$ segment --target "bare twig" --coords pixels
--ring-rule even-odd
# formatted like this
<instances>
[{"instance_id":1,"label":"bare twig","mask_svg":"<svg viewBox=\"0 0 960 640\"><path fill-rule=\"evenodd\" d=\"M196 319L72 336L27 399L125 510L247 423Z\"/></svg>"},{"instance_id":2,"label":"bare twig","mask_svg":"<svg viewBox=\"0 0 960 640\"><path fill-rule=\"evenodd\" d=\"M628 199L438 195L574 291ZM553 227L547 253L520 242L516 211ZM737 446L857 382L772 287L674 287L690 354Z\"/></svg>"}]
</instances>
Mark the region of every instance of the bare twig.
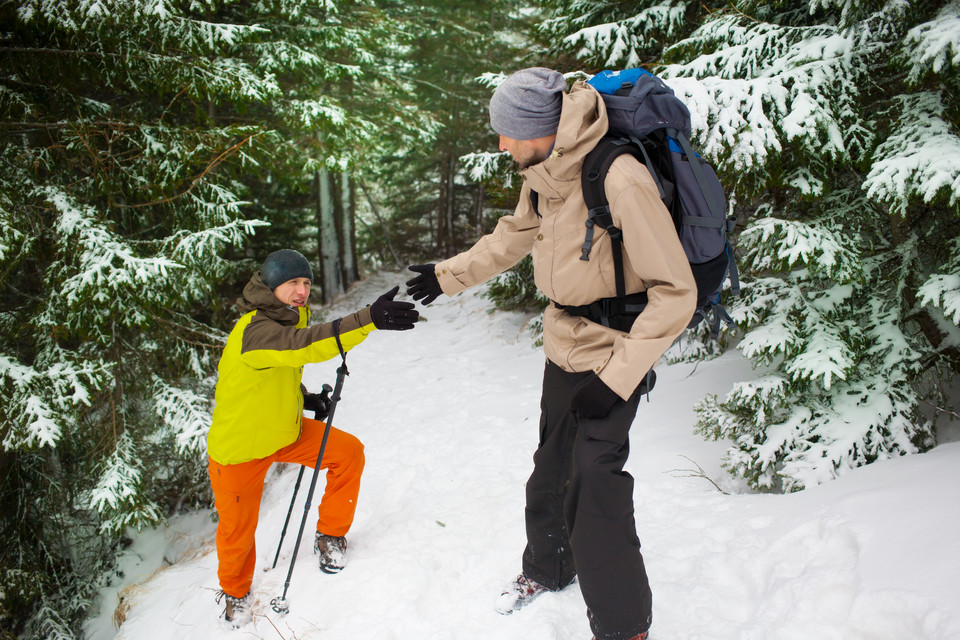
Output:
<instances>
[{"instance_id":1,"label":"bare twig","mask_svg":"<svg viewBox=\"0 0 960 640\"><path fill-rule=\"evenodd\" d=\"M255 617L261 617L267 620L268 623L270 624L280 637L281 639L286 640L297 640L297 636L289 624L286 625L291 634L289 638L285 637L282 632L278 629L276 625L268 616L262 615L258 615Z\"/></svg>"},{"instance_id":2,"label":"bare twig","mask_svg":"<svg viewBox=\"0 0 960 640\"><path fill-rule=\"evenodd\" d=\"M675 477L680 477L701 478L705 479L709 482L721 493L725 495L730 495L728 491L723 490L715 481L708 476L700 465L687 456L681 454L681 457L685 458L693 464L696 468L696 470L688 469L677 469L669 472Z\"/></svg>"},{"instance_id":3,"label":"bare twig","mask_svg":"<svg viewBox=\"0 0 960 640\"><path fill-rule=\"evenodd\" d=\"M252 138L260 134L252 134L247 136L229 148L219 154L214 160L210 162L198 176L192 180L190 186L181 193L149 202L130 205L121 205L122 207L134 209L171 202L184 196L191 192L203 179L212 170L246 143L252 140Z\"/></svg>"},{"instance_id":4,"label":"bare twig","mask_svg":"<svg viewBox=\"0 0 960 640\"><path fill-rule=\"evenodd\" d=\"M924 405L925 403L936 411L940 413L945 413L955 418L960 419L960 415L956 412L943 408L928 401L924 401Z\"/></svg>"}]
</instances>

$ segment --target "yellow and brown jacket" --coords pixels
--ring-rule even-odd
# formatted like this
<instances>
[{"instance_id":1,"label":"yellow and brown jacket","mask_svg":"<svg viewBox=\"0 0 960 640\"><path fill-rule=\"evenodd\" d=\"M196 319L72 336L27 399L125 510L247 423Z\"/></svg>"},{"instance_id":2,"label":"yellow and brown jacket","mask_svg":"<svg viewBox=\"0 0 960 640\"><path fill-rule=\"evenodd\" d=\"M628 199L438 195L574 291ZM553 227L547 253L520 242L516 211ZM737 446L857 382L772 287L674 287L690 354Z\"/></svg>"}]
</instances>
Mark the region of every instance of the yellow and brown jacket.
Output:
<instances>
[{"instance_id":1,"label":"yellow and brown jacket","mask_svg":"<svg viewBox=\"0 0 960 640\"><path fill-rule=\"evenodd\" d=\"M515 213L501 218L493 232L480 239L471 249L437 265L436 272L443 291L450 296L501 273L532 252L535 283L543 294L559 305L578 306L617 295L610 237L597 225L589 261L580 260L587 214L581 187L581 168L585 157L609 129L604 103L597 92L584 82L577 82L564 96L558 134L549 158L520 172L524 183ZM544 313L544 349L547 359L568 371L595 371L606 385L627 400L645 375L688 324L696 304L696 284L672 220L646 167L627 155L615 159L604 183L614 222L623 231L623 257L626 294L647 291L648 303L627 334L567 313L551 303ZM530 200L531 189L538 194L539 217Z\"/></svg>"},{"instance_id":2,"label":"yellow and brown jacket","mask_svg":"<svg viewBox=\"0 0 960 640\"><path fill-rule=\"evenodd\" d=\"M207 440L209 457L221 464L236 464L268 456L298 439L300 434L303 399L300 388L303 366L308 363L324 361L340 355L332 322L307 327L311 312L305 307L296 308L284 305L261 280L258 272L247 284L238 305L243 314L229 335L218 369L219 373L212 423ZM345 351L361 343L374 328L369 307L341 319L339 329L340 341Z\"/></svg>"}]
</instances>

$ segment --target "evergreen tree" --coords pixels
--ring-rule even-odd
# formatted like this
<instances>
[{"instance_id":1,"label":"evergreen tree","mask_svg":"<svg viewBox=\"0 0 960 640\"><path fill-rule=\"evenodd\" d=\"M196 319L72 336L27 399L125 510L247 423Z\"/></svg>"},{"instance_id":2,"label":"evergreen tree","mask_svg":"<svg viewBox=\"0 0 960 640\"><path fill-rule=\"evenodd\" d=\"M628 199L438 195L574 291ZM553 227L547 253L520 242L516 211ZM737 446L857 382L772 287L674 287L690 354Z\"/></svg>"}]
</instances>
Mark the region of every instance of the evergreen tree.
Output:
<instances>
[{"instance_id":1,"label":"evergreen tree","mask_svg":"<svg viewBox=\"0 0 960 640\"><path fill-rule=\"evenodd\" d=\"M395 261L402 262L455 254L482 233L482 228L491 226L490 205L499 195L488 191L490 183L475 179L463 157L478 148L489 147L496 139L489 129L487 111L489 89L476 80L487 69L514 67L518 48L510 39L525 23L513 13L517 3L505 0L482 5L436 0L414 6L404 4L395 14L405 30L405 49L399 53L404 61L397 77L408 89L413 100L432 120L428 138L398 140L394 136L383 150L380 162L368 173L384 190L370 194L380 216L370 234L382 240L391 239Z\"/></svg>"},{"instance_id":2,"label":"evergreen tree","mask_svg":"<svg viewBox=\"0 0 960 640\"><path fill-rule=\"evenodd\" d=\"M577 0L545 3L555 16L542 26L557 50L579 57L587 72L646 64L663 76L691 108L698 147L721 167L733 211L744 225L738 241L745 291L733 314L743 334L738 348L764 370L756 381L736 385L725 398L708 398L698 406L700 432L732 441L724 462L731 472L759 489L797 490L872 461L924 450L935 443L932 423L920 408L926 400L947 404L936 383L956 375L960 361L955 345L958 331L960 172L960 100L960 6L955 2L825 0L702 4L692 2L590 3Z\"/></svg>"},{"instance_id":3,"label":"evergreen tree","mask_svg":"<svg viewBox=\"0 0 960 640\"><path fill-rule=\"evenodd\" d=\"M209 504L205 449L215 366L223 343L233 297L218 293L220 283L244 281L265 250L309 237L315 209L310 189L318 169L344 171L381 124L395 115L383 89L364 111L351 112L352 84L375 64L366 45L391 29L373 3L294 0L252 2L111 0L28 0L0 5L0 201L0 395L0 475L0 531L7 542L0 551L0 637L81 637L80 621L126 530L155 524L184 506ZM251 234L268 222L275 224L260 245L250 245Z\"/></svg>"}]
</instances>

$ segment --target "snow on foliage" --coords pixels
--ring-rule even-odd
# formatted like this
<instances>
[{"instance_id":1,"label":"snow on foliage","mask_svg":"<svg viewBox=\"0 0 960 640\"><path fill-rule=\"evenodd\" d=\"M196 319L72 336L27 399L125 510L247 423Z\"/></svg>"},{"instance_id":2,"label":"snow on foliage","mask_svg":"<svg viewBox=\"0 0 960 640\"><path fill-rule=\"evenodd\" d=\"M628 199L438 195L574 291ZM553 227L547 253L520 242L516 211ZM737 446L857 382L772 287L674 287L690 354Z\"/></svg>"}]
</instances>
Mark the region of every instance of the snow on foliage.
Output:
<instances>
[{"instance_id":1,"label":"snow on foliage","mask_svg":"<svg viewBox=\"0 0 960 640\"><path fill-rule=\"evenodd\" d=\"M906 33L906 50L904 56L909 63L911 81L918 81L928 70L936 74L946 73L951 66L955 68L960 67L960 2L951 2L940 9L934 20L914 26Z\"/></svg>"},{"instance_id":2,"label":"snow on foliage","mask_svg":"<svg viewBox=\"0 0 960 640\"><path fill-rule=\"evenodd\" d=\"M157 415L172 433L178 450L182 453L195 453L206 456L206 436L212 417L209 398L186 388L177 388L156 377L154 381L154 406Z\"/></svg>"},{"instance_id":3,"label":"snow on foliage","mask_svg":"<svg viewBox=\"0 0 960 640\"><path fill-rule=\"evenodd\" d=\"M44 190L43 196L53 205L59 215L54 227L57 237L64 247L76 252L74 265L64 269L66 277L60 285L60 292L66 304L71 306L85 300L97 303L107 303L123 293L131 293L143 287L149 287L157 280L166 278L170 270L180 268L180 264L162 257L146 258L138 256L131 245L110 232L97 218L97 214L91 207L78 206L66 193L51 187Z\"/></svg>"},{"instance_id":4,"label":"snow on foliage","mask_svg":"<svg viewBox=\"0 0 960 640\"><path fill-rule=\"evenodd\" d=\"M857 278L862 274L862 266L856 252L845 239L841 227L809 224L802 222L765 217L756 220L739 235L740 249L745 252L747 261L758 271L783 271L801 267L813 273L819 273L824 277L844 282Z\"/></svg>"},{"instance_id":5,"label":"snow on foliage","mask_svg":"<svg viewBox=\"0 0 960 640\"><path fill-rule=\"evenodd\" d=\"M931 304L941 308L946 316L954 323L960 325L960 273L951 274L933 274L918 291L921 303Z\"/></svg>"},{"instance_id":6,"label":"snow on foliage","mask_svg":"<svg viewBox=\"0 0 960 640\"><path fill-rule=\"evenodd\" d=\"M97 484L89 493L87 499L90 507L102 516L102 531L114 534L121 533L129 527L139 530L146 526L154 525L162 520L163 513L157 504L149 500L145 500L143 488L144 479L140 467L141 453L135 449L128 436L124 434L118 439L115 450L104 463Z\"/></svg>"},{"instance_id":7,"label":"snow on foliage","mask_svg":"<svg viewBox=\"0 0 960 640\"><path fill-rule=\"evenodd\" d=\"M767 23L745 23L740 16L732 15L707 22L690 36L667 50L666 55L681 55L685 51L708 51L685 63L666 65L660 72L695 115L693 124L704 152L711 157L728 161L735 170L760 166L789 144L801 144L829 156L838 157L847 151L846 136L854 109L858 76L865 72L861 57L866 53L855 46L854 37L834 27L787 28Z\"/></svg>"},{"instance_id":8,"label":"snow on foliage","mask_svg":"<svg viewBox=\"0 0 960 640\"><path fill-rule=\"evenodd\" d=\"M511 159L509 153L505 152L494 153L490 152L480 152L465 155L459 159L467 168L471 179L475 181L479 181L490 178L505 170L509 166Z\"/></svg>"},{"instance_id":9,"label":"snow on foliage","mask_svg":"<svg viewBox=\"0 0 960 640\"><path fill-rule=\"evenodd\" d=\"M663 37L675 37L681 33L687 8L682 2L664 2L644 9L638 13L621 21L585 27L565 37L563 45L579 49L578 53L585 56L599 56L602 60L601 66L608 68L632 68L640 65L642 61L636 51L650 45L647 33L663 31ZM545 30L550 29L547 23Z\"/></svg>"},{"instance_id":10,"label":"snow on foliage","mask_svg":"<svg viewBox=\"0 0 960 640\"><path fill-rule=\"evenodd\" d=\"M918 199L929 203L942 195L952 206L960 202L960 141L953 126L944 118L947 107L941 92L923 92L917 94L898 96L893 107L896 121L892 132L877 148L875 161L863 184L868 196L903 212L913 201ZM960 33L960 19L955 25Z\"/></svg>"}]
</instances>

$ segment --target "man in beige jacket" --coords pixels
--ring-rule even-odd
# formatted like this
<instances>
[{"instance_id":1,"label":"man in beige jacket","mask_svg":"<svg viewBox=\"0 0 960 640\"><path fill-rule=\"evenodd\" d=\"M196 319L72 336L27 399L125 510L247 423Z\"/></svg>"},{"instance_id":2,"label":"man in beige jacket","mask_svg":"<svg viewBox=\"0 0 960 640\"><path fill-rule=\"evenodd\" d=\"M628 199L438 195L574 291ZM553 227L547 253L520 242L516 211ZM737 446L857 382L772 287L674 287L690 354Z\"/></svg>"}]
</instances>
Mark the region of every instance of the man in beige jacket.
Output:
<instances>
[{"instance_id":1,"label":"man in beige jacket","mask_svg":"<svg viewBox=\"0 0 960 640\"><path fill-rule=\"evenodd\" d=\"M493 232L481 238L471 249L436 265L411 265L417 276L408 281L408 294L428 305L442 293L453 295L499 274L532 253L536 286L551 300L543 319L546 362L541 402L540 441L526 488L526 546L522 558L522 573L502 594L496 609L511 614L545 591L559 591L578 577L592 631L598 640L643 640L650 626L652 599L635 526L632 476L623 470L629 451L629 434L641 396L653 383L652 367L692 318L697 288L671 218L647 169L628 154L616 158L604 182L615 224L622 230L624 275L628 299L644 298L643 312L613 317L595 313L597 300L616 298L611 238L597 225L588 260L581 260L587 210L581 189L582 161L609 129L601 96L585 82L575 82L568 92L562 74L545 68L529 68L512 74L497 89L490 102L491 126L500 136L500 149L513 155L524 182L515 212L501 218Z\"/></svg>"}]
</instances>

